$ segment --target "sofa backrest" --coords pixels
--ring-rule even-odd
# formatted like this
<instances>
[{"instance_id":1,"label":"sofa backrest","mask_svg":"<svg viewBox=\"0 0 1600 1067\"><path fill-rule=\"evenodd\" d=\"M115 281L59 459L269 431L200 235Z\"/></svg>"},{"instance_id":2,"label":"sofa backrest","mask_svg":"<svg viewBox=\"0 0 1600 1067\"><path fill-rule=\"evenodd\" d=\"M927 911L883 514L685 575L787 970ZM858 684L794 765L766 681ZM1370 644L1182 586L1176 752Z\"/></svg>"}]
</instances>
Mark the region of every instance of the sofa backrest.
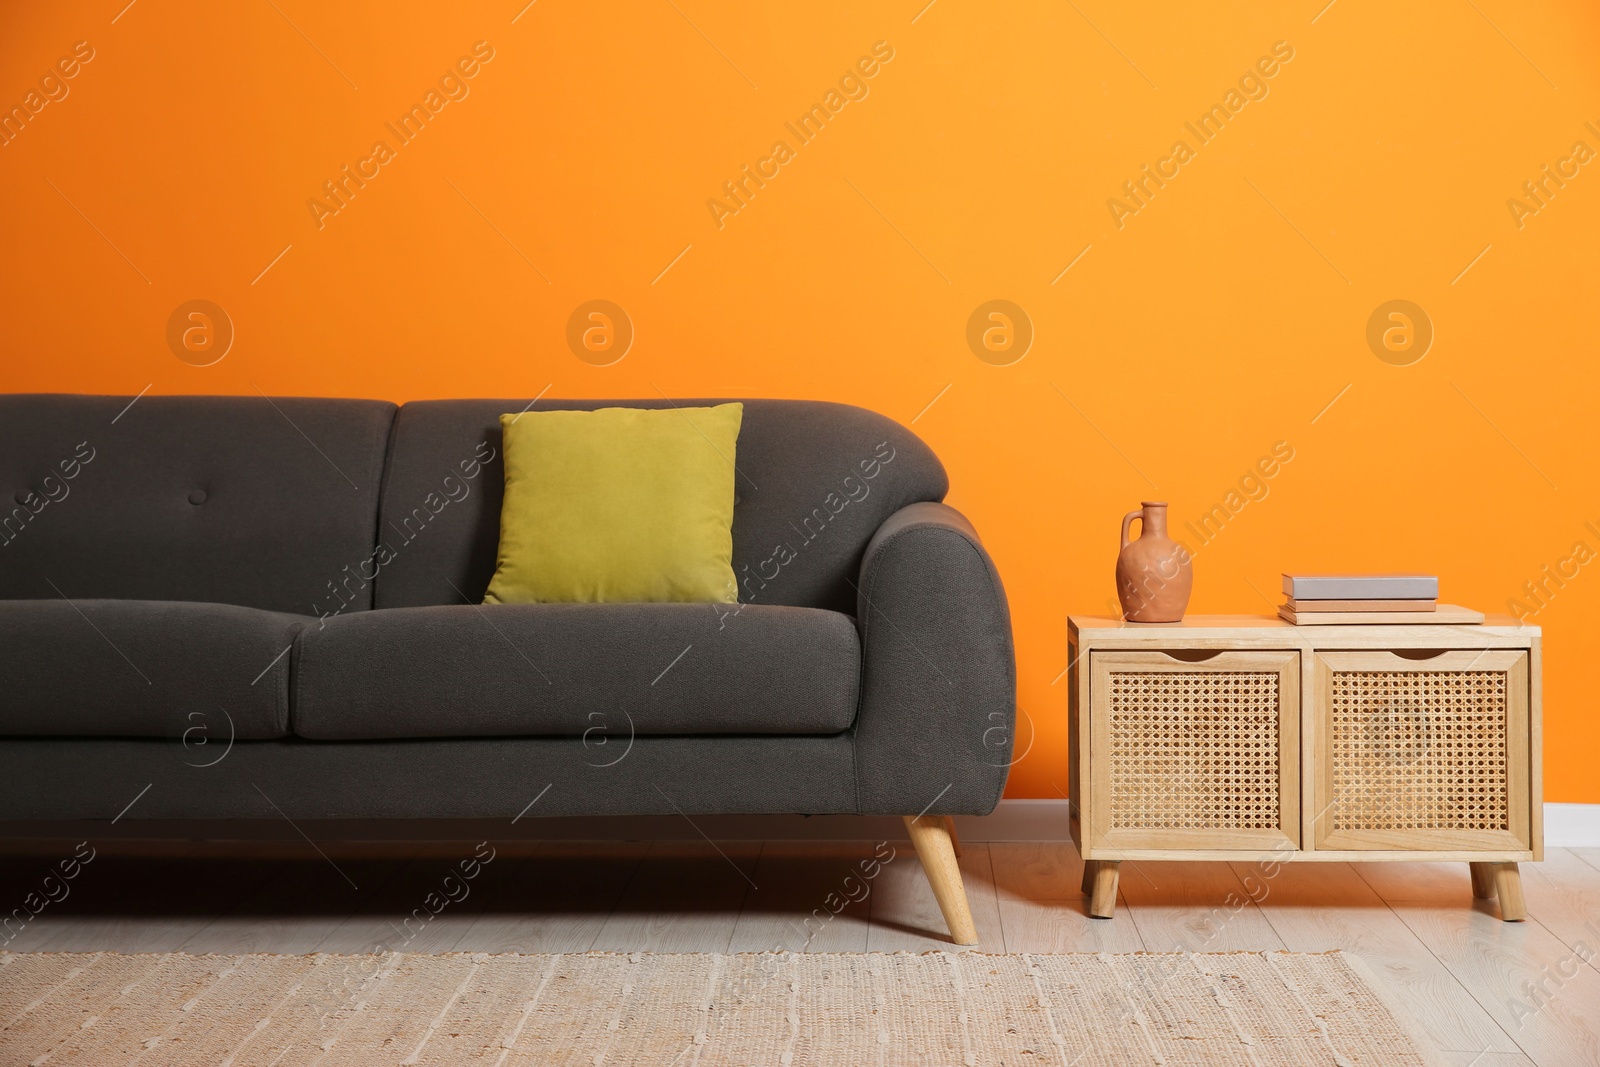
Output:
<instances>
[{"instance_id":1,"label":"sofa backrest","mask_svg":"<svg viewBox=\"0 0 1600 1067\"><path fill-rule=\"evenodd\" d=\"M345 571L370 555L377 524L377 505L394 404L367 400L241 397L0 395L0 599L91 598L212 601L304 615L371 607L371 589L349 580Z\"/></svg>"},{"instance_id":2,"label":"sofa backrest","mask_svg":"<svg viewBox=\"0 0 1600 1067\"><path fill-rule=\"evenodd\" d=\"M944 469L930 449L908 429L881 415L850 405L814 401L744 400L744 416L738 443L733 539L734 568L742 602L825 608L855 614L857 569L869 539L887 517L912 502L942 500L948 486ZM379 545L367 569L375 576L376 608L480 602L495 570L504 479L499 415L529 409L528 399L419 401L405 404L397 415L380 509ZM658 408L725 403L723 399L656 400L539 400L532 410L585 410L615 406Z\"/></svg>"}]
</instances>

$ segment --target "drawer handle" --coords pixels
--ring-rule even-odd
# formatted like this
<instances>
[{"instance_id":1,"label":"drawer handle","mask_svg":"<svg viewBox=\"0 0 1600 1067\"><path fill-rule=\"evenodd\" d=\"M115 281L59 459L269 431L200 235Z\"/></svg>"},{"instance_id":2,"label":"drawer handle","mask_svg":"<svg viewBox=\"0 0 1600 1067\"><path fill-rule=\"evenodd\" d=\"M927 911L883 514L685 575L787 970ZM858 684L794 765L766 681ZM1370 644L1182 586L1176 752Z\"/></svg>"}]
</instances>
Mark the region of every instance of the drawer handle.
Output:
<instances>
[{"instance_id":1,"label":"drawer handle","mask_svg":"<svg viewBox=\"0 0 1600 1067\"><path fill-rule=\"evenodd\" d=\"M1415 661L1421 661L1433 659L1443 655L1450 650L1442 649L1390 649L1391 654L1404 659Z\"/></svg>"},{"instance_id":2,"label":"drawer handle","mask_svg":"<svg viewBox=\"0 0 1600 1067\"><path fill-rule=\"evenodd\" d=\"M1195 663L1201 663L1213 659L1222 654L1223 649L1186 649L1184 650L1161 650L1169 657L1182 662Z\"/></svg>"}]
</instances>

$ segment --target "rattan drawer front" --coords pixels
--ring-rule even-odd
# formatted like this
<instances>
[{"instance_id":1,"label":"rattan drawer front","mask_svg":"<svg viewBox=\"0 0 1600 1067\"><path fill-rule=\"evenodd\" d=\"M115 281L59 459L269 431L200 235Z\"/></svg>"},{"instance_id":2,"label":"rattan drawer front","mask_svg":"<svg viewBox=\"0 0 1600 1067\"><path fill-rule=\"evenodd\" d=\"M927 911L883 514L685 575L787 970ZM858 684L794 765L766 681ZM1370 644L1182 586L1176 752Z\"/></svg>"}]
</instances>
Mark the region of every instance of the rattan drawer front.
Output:
<instances>
[{"instance_id":1,"label":"rattan drawer front","mask_svg":"<svg viewBox=\"0 0 1600 1067\"><path fill-rule=\"evenodd\" d=\"M1316 724L1316 809L1311 838L1320 849L1482 849L1487 851L1530 848L1529 779L1528 655L1520 651L1446 651L1427 658L1405 657L1389 652L1314 652L1311 714Z\"/></svg>"},{"instance_id":2,"label":"rattan drawer front","mask_svg":"<svg viewBox=\"0 0 1600 1067\"><path fill-rule=\"evenodd\" d=\"M1222 652L1198 661L1178 658L1183 652L1096 652L1091 655L1090 740L1093 774L1087 811L1092 842L1108 847L1209 849L1295 847L1299 839L1299 653L1291 651Z\"/></svg>"}]
</instances>

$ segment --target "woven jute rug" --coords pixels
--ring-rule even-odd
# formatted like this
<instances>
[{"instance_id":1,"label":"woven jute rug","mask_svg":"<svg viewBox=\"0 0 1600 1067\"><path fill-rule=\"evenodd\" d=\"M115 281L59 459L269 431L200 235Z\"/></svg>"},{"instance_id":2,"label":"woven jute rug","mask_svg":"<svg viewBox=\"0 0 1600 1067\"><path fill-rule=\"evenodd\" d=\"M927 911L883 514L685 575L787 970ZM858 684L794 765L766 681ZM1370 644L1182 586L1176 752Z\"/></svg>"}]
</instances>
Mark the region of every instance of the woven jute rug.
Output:
<instances>
[{"instance_id":1,"label":"woven jute rug","mask_svg":"<svg viewBox=\"0 0 1600 1067\"><path fill-rule=\"evenodd\" d=\"M1403 1065L1432 1063L1381 1000L1356 961L1337 953L984 955L980 954L689 954L189 956L191 955L0 954L0 1064L264 1067L386 1064L705 1067L712 1065L1023 1065L1060 1067L1116 1064Z\"/></svg>"}]
</instances>

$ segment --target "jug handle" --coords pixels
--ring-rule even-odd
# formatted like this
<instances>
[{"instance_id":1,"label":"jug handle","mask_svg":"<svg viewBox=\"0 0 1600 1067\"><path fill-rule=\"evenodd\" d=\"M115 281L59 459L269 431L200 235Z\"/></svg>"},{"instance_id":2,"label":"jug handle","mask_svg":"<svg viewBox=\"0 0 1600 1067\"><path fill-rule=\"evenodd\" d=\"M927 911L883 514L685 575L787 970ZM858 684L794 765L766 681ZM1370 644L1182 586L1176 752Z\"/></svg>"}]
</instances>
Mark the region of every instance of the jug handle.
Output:
<instances>
[{"instance_id":1,"label":"jug handle","mask_svg":"<svg viewBox=\"0 0 1600 1067\"><path fill-rule=\"evenodd\" d=\"M1130 542L1129 534L1131 522L1137 519L1142 519L1144 509L1140 508L1129 513L1123 518L1121 530L1121 548L1126 549ZM1141 521L1141 535L1143 530L1143 525Z\"/></svg>"}]
</instances>

